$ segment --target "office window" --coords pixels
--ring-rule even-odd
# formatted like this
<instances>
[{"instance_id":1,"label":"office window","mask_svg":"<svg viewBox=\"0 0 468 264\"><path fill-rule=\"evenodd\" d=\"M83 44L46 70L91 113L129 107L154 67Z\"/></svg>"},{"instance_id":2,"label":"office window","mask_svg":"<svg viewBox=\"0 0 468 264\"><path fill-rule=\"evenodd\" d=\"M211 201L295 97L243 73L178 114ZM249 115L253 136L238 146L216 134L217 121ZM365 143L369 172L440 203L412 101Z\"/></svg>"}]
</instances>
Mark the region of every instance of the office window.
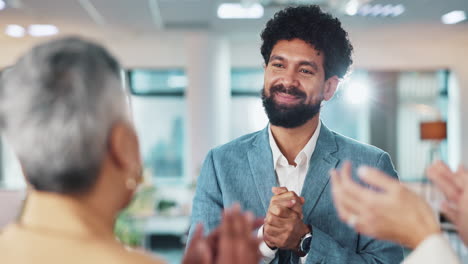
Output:
<instances>
[{"instance_id":1,"label":"office window","mask_svg":"<svg viewBox=\"0 0 468 264\"><path fill-rule=\"evenodd\" d=\"M231 139L262 129L267 125L268 120L263 108L261 98L261 90L263 87L263 68L233 68L231 71L231 93L232 97L231 104L231 124L230 133Z\"/></svg>"},{"instance_id":2,"label":"office window","mask_svg":"<svg viewBox=\"0 0 468 264\"><path fill-rule=\"evenodd\" d=\"M432 160L436 158L447 161L447 140L440 141L422 140L420 134L420 126L421 122L432 121L446 121L448 111L448 85L449 71L421 71L417 72L400 72L398 78L398 123L397 127L398 167L401 179L407 181L426 181L425 170Z\"/></svg>"},{"instance_id":3,"label":"office window","mask_svg":"<svg viewBox=\"0 0 468 264\"><path fill-rule=\"evenodd\" d=\"M156 253L164 258L170 263L180 263L183 252L183 240L188 229L193 189L185 174L186 152L186 120L185 116L186 108L185 90L187 85L187 78L183 69L131 69L126 75L131 95L132 114L139 139L141 152L144 165L144 182L139 191L135 196L132 203L122 214L118 219L115 232L124 243L134 246L141 246Z\"/></svg>"},{"instance_id":4,"label":"office window","mask_svg":"<svg viewBox=\"0 0 468 264\"><path fill-rule=\"evenodd\" d=\"M261 68L233 68L231 71L231 87L232 95L249 95L256 96L260 94L260 92L263 87L264 77L264 70Z\"/></svg>"},{"instance_id":5,"label":"office window","mask_svg":"<svg viewBox=\"0 0 468 264\"><path fill-rule=\"evenodd\" d=\"M140 141L140 145L145 167L157 182L181 182L184 178L184 172L185 152L184 148L185 136L185 100L184 96L187 80L184 71L180 69L156 70L143 69L143 70L136 69L128 71L128 81L132 96L131 100L134 120Z\"/></svg>"},{"instance_id":6,"label":"office window","mask_svg":"<svg viewBox=\"0 0 468 264\"><path fill-rule=\"evenodd\" d=\"M127 76L130 89L133 95L142 96L144 95L149 96L183 96L187 83L187 77L182 69L163 69L159 70L145 69L137 69L128 71Z\"/></svg>"}]
</instances>

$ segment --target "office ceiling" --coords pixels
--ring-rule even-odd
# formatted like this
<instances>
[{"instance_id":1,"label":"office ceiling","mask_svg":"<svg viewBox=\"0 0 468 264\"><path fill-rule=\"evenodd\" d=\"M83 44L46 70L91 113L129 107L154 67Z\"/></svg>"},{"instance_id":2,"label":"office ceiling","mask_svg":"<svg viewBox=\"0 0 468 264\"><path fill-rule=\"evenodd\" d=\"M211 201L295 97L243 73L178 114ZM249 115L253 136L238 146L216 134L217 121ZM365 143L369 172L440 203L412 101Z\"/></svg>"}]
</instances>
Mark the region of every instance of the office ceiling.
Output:
<instances>
[{"instance_id":1,"label":"office ceiling","mask_svg":"<svg viewBox=\"0 0 468 264\"><path fill-rule=\"evenodd\" d=\"M281 4L299 0L241 0L241 1L253 3L260 2L266 5L264 15L261 19L241 20L224 20L217 18L217 8L220 3L227 2L239 2L239 0L96 0L5 0L10 7L0 11L0 30L9 24L18 24L24 26L31 24L56 24L63 34L75 33L89 35L101 35L110 32L114 34L143 35L169 31L206 30L217 32L226 32L227 34L246 33L258 34L268 19L278 10L287 5ZM338 16L346 27L363 28L391 25L416 24L441 25L440 16L452 10L464 10L468 12L468 0L403 0L399 1L391 0L379 0L369 1L373 4L401 4L405 5L405 12L399 17L371 17L349 16L340 11L347 0L300 0L305 3L318 3ZM458 27L468 27L468 23L464 22L457 25L450 25ZM5 38L4 34L0 34L0 39Z\"/></svg>"}]
</instances>

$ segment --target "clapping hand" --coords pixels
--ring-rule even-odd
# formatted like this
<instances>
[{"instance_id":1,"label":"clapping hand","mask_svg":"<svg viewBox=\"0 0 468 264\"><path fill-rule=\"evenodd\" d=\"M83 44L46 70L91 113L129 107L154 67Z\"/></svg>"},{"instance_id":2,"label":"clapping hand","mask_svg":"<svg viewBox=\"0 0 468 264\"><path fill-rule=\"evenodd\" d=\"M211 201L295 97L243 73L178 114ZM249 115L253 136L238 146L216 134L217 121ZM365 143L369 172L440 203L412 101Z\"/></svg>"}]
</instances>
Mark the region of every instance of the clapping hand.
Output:
<instances>
[{"instance_id":1,"label":"clapping hand","mask_svg":"<svg viewBox=\"0 0 468 264\"><path fill-rule=\"evenodd\" d=\"M256 220L251 212L242 213L239 205L235 204L231 209L226 209L223 213L223 218L219 227L206 237L203 237L203 229L201 224L197 225L195 233L190 244L187 249L183 260L183 264L235 264L240 263L251 264L255 264L259 262L261 257L258 247L261 241L253 235L253 230L257 229L264 220Z\"/></svg>"}]
</instances>

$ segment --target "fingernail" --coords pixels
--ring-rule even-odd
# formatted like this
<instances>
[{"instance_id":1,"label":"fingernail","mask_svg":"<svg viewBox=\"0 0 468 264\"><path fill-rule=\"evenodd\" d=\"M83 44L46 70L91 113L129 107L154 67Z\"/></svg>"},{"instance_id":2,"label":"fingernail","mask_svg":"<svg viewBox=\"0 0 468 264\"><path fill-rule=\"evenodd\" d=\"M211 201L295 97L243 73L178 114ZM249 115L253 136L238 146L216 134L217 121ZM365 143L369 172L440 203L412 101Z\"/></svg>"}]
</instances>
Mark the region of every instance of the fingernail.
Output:
<instances>
[{"instance_id":1,"label":"fingernail","mask_svg":"<svg viewBox=\"0 0 468 264\"><path fill-rule=\"evenodd\" d=\"M357 172L360 178L364 178L368 176L367 175L369 170L369 168L365 166L361 166L359 167Z\"/></svg>"},{"instance_id":2,"label":"fingernail","mask_svg":"<svg viewBox=\"0 0 468 264\"><path fill-rule=\"evenodd\" d=\"M291 200L291 202L293 205L296 204L296 200Z\"/></svg>"}]
</instances>

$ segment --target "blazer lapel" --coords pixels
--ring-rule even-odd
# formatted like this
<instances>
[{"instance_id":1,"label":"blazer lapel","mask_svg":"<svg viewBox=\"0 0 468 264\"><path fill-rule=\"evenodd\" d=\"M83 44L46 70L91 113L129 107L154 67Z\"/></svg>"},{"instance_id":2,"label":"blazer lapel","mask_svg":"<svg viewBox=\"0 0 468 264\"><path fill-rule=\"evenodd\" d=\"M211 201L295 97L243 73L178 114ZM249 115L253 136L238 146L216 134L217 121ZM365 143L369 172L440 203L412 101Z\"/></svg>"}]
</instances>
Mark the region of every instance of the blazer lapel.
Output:
<instances>
[{"instance_id":1,"label":"blazer lapel","mask_svg":"<svg viewBox=\"0 0 468 264\"><path fill-rule=\"evenodd\" d=\"M273 161L271 149L269 143L268 126L258 133L257 137L253 143L253 147L247 152L250 167L255 184L264 209L265 213L267 212L271 198L273 194L271 190L272 187L277 186L277 181L276 176L273 165Z\"/></svg>"},{"instance_id":2,"label":"blazer lapel","mask_svg":"<svg viewBox=\"0 0 468 264\"><path fill-rule=\"evenodd\" d=\"M300 195L306 199L303 208L304 219L306 219L310 216L322 194L329 180L329 171L337 166L338 159L330 155L338 150L333 133L322 123L320 132L314 152L310 160L309 166L306 178Z\"/></svg>"}]
</instances>

